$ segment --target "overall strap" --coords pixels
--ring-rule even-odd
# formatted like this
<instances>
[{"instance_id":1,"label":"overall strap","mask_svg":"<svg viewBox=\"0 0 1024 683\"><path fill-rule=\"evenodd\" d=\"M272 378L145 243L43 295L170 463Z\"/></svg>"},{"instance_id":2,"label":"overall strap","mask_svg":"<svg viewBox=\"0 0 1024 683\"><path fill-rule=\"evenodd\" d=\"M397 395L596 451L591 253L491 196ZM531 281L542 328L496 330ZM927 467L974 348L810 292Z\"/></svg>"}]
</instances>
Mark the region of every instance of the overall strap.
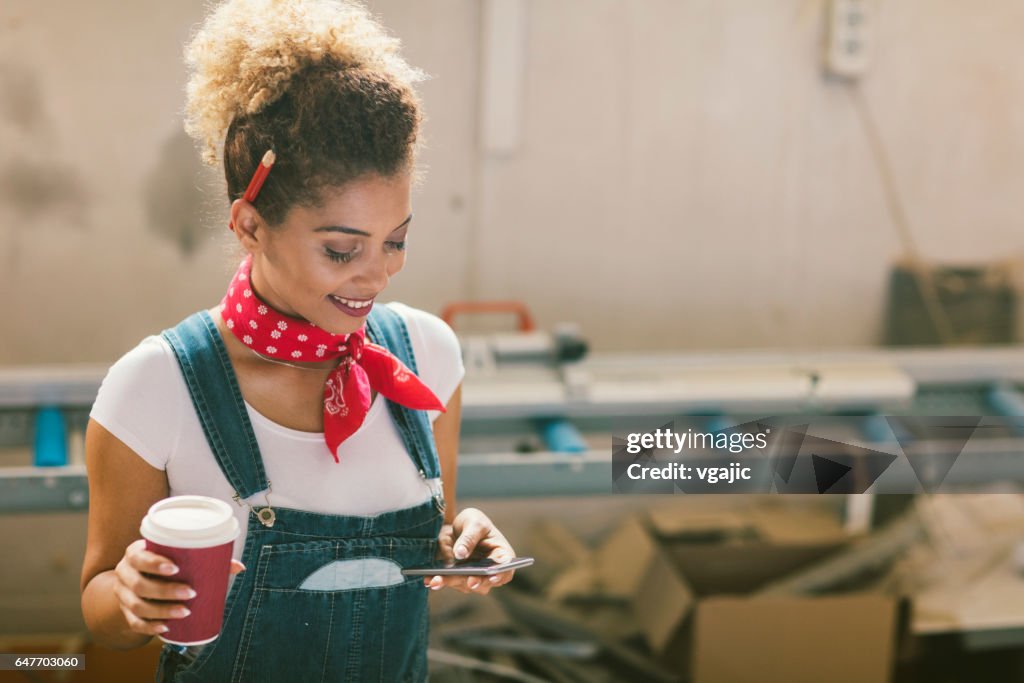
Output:
<instances>
[{"instance_id":1,"label":"overall strap","mask_svg":"<svg viewBox=\"0 0 1024 683\"><path fill-rule=\"evenodd\" d=\"M388 400L389 409L407 450L416 462L422 476L427 479L434 479L440 477L440 467L431 425L426 411L411 409ZM373 342L386 348L414 372L418 374L414 353L406 325L400 314L385 305L376 305L371 310L366 322L368 334Z\"/></svg>"},{"instance_id":2,"label":"overall strap","mask_svg":"<svg viewBox=\"0 0 1024 683\"><path fill-rule=\"evenodd\" d=\"M269 488L258 445L228 353L214 322L207 311L203 310L190 316L174 327L163 331L162 335L174 350L207 440L222 471L240 498L246 498Z\"/></svg>"}]
</instances>

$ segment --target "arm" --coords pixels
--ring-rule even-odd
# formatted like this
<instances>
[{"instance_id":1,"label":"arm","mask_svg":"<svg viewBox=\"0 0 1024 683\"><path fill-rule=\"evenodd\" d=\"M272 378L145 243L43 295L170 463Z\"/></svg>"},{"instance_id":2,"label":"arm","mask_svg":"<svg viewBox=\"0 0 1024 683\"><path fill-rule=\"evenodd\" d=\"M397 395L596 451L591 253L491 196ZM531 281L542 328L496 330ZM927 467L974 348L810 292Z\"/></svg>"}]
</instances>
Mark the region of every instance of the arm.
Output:
<instances>
[{"instance_id":1,"label":"arm","mask_svg":"<svg viewBox=\"0 0 1024 683\"><path fill-rule=\"evenodd\" d=\"M446 407L446 412L437 417L433 424L435 442L440 462L445 502L445 523L450 524L455 517L456 503L457 469L458 452L461 422L461 382L452 395Z\"/></svg>"},{"instance_id":2,"label":"arm","mask_svg":"<svg viewBox=\"0 0 1024 683\"><path fill-rule=\"evenodd\" d=\"M84 621L98 643L117 649L130 649L145 645L164 625L159 619L175 618L174 609L184 606L179 603L155 604L150 599L174 600L183 597L176 591L189 589L186 585L147 577L142 572L157 574L162 564L170 564L167 559L144 550L144 542L139 539L139 524L152 504L168 496L168 482L164 471L154 468L97 422L90 420L86 432L86 459L89 488L88 536L80 583Z\"/></svg>"},{"instance_id":3,"label":"arm","mask_svg":"<svg viewBox=\"0 0 1024 683\"><path fill-rule=\"evenodd\" d=\"M461 420L461 382L446 406L446 411L434 421L434 436L442 471L442 480L445 493L445 522L439 535L438 557L451 562L455 556L456 539L467 548L467 557L474 552L500 561L515 558L515 552L504 537L482 511L475 508L467 508L456 514L457 463ZM487 579L479 577L425 577L424 583L434 590L448 586L465 593L473 592L485 594L492 588L505 584L513 578L514 569Z\"/></svg>"}]
</instances>

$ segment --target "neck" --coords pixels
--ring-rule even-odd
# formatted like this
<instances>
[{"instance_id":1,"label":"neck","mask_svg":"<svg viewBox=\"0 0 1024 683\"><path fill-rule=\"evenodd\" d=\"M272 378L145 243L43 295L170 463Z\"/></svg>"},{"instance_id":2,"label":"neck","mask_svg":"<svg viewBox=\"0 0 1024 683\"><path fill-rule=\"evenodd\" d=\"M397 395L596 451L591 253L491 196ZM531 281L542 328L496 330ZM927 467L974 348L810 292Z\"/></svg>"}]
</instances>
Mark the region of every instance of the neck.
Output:
<instances>
[{"instance_id":1,"label":"neck","mask_svg":"<svg viewBox=\"0 0 1024 683\"><path fill-rule=\"evenodd\" d=\"M248 363L252 361L261 366L267 366L274 364L289 367L300 370L317 371L322 373L331 371L339 365L341 359L337 358L315 363L294 363L271 358L259 353L242 343L231 330L226 327L218 305L208 311L219 330L232 359Z\"/></svg>"},{"instance_id":2,"label":"neck","mask_svg":"<svg viewBox=\"0 0 1024 683\"><path fill-rule=\"evenodd\" d=\"M322 363L309 363L303 364L283 361L267 356L247 347L246 348L243 343L243 347L264 361L271 363L301 370L310 371L322 372L326 370L330 371L336 368L340 359L333 359L330 361Z\"/></svg>"}]
</instances>

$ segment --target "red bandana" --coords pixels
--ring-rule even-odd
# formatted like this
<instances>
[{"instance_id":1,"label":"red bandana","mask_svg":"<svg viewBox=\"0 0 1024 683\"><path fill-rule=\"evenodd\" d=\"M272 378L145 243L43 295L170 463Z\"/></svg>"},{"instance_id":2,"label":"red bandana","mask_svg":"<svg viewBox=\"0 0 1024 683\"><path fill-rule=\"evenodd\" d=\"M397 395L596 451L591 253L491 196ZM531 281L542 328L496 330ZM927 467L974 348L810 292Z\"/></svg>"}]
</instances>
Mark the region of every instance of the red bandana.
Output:
<instances>
[{"instance_id":1,"label":"red bandana","mask_svg":"<svg viewBox=\"0 0 1024 683\"><path fill-rule=\"evenodd\" d=\"M326 444L338 463L337 449L339 445L360 427L371 404L371 388L391 400L412 409L446 411L439 399L411 370L385 348L365 340L365 325L355 332L348 335L330 333L307 321L281 314L262 301L253 290L250 279L251 254L242 262L221 303L221 312L226 325L241 342L258 353L276 359L295 362L319 362L341 357L344 361L328 376L324 391L324 426Z\"/></svg>"}]
</instances>

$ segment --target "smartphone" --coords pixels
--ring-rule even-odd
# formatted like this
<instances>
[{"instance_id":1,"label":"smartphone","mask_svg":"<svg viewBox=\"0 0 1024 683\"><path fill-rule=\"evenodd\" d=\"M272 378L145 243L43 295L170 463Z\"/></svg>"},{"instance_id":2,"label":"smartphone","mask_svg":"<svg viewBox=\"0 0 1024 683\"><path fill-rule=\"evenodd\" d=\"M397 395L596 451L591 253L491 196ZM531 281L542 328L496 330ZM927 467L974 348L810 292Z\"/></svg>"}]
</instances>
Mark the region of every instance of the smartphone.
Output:
<instances>
[{"instance_id":1,"label":"smartphone","mask_svg":"<svg viewBox=\"0 0 1024 683\"><path fill-rule=\"evenodd\" d=\"M500 563L488 558L458 561L453 564L437 561L432 565L402 568L402 574L408 576L443 576L448 575L485 576L497 574L508 570L522 568L534 564L534 557L516 557L506 562Z\"/></svg>"}]
</instances>

